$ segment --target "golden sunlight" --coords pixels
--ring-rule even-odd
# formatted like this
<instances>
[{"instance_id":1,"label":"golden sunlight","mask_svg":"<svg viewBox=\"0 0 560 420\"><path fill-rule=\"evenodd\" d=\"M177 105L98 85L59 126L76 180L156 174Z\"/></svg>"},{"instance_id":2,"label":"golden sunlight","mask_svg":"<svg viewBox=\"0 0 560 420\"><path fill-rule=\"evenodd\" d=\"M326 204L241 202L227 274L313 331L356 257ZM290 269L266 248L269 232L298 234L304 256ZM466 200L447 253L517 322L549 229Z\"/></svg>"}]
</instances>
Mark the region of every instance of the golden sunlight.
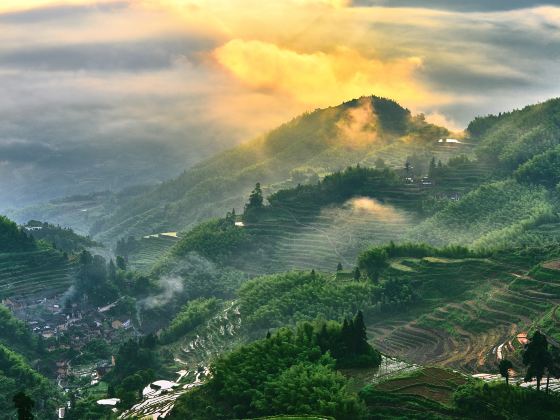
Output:
<instances>
[{"instance_id":1,"label":"golden sunlight","mask_svg":"<svg viewBox=\"0 0 560 420\"><path fill-rule=\"evenodd\" d=\"M444 103L447 99L443 96L428 92L415 78L415 73L422 65L422 60L418 57L413 57L383 61L362 55L359 51L346 47L339 47L327 53L323 52L301 53L290 49L282 48L274 44L255 40L247 41L235 39L216 49L214 55L217 61L234 76L243 83L257 90L272 91L287 94L301 102L315 106L325 106L352 98L370 94L389 97L409 103Z\"/></svg>"}]
</instances>

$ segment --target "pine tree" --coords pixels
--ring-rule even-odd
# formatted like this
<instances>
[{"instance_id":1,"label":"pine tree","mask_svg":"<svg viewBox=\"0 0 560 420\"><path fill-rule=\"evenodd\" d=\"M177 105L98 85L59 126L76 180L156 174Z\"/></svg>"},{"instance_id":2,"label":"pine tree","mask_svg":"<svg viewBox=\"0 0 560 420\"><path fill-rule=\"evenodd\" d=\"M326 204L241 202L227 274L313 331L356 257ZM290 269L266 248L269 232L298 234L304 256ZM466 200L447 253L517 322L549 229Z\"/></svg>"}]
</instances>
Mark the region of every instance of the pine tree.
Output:
<instances>
[{"instance_id":1,"label":"pine tree","mask_svg":"<svg viewBox=\"0 0 560 420\"><path fill-rule=\"evenodd\" d=\"M430 162L429 169L429 177L432 178L435 176L436 166L436 160L433 156Z\"/></svg>"},{"instance_id":2,"label":"pine tree","mask_svg":"<svg viewBox=\"0 0 560 420\"><path fill-rule=\"evenodd\" d=\"M342 271L343 269L343 267L341 263L339 262L337 266L337 271Z\"/></svg>"},{"instance_id":3,"label":"pine tree","mask_svg":"<svg viewBox=\"0 0 560 420\"><path fill-rule=\"evenodd\" d=\"M263 198L262 191L260 183L256 183L255 187L250 196L248 204L247 203L248 208L255 209L259 209L263 207Z\"/></svg>"},{"instance_id":4,"label":"pine tree","mask_svg":"<svg viewBox=\"0 0 560 420\"><path fill-rule=\"evenodd\" d=\"M513 368L513 366L512 362L506 359L502 359L499 364L499 371L502 377L504 377L506 381L506 385L510 384L509 383L509 370Z\"/></svg>"},{"instance_id":5,"label":"pine tree","mask_svg":"<svg viewBox=\"0 0 560 420\"><path fill-rule=\"evenodd\" d=\"M548 343L545 335L542 334L537 330L527 345L523 354L523 363L527 368L525 377L525 381L529 381L536 377L537 383L537 390L540 389L541 380L547 367L550 366L551 360L551 356L548 350Z\"/></svg>"},{"instance_id":6,"label":"pine tree","mask_svg":"<svg viewBox=\"0 0 560 420\"><path fill-rule=\"evenodd\" d=\"M361 273L358 267L356 267L354 271L354 280L360 280L361 276Z\"/></svg>"},{"instance_id":7,"label":"pine tree","mask_svg":"<svg viewBox=\"0 0 560 420\"><path fill-rule=\"evenodd\" d=\"M13 398L14 405L17 410L18 420L33 420L34 418L33 413L32 415L32 410L34 406L34 401L27 395L23 391L19 391Z\"/></svg>"},{"instance_id":8,"label":"pine tree","mask_svg":"<svg viewBox=\"0 0 560 420\"><path fill-rule=\"evenodd\" d=\"M366 328L364 320L362 311L360 310L356 315L354 319L353 326L355 346L356 352L360 354L366 352L368 348L367 335Z\"/></svg>"}]
</instances>

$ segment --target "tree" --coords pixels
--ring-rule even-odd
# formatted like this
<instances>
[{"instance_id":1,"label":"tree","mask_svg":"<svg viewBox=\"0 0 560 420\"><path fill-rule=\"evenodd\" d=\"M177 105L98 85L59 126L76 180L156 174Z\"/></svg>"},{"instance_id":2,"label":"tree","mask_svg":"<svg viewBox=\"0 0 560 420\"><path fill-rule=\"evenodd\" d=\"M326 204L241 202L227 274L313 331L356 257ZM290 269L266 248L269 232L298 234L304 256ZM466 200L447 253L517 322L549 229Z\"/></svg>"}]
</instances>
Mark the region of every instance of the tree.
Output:
<instances>
[{"instance_id":1,"label":"tree","mask_svg":"<svg viewBox=\"0 0 560 420\"><path fill-rule=\"evenodd\" d=\"M375 168L378 169L382 169L386 168L386 164L384 160L381 158L377 158L375 162Z\"/></svg>"},{"instance_id":2,"label":"tree","mask_svg":"<svg viewBox=\"0 0 560 420\"><path fill-rule=\"evenodd\" d=\"M384 248L374 247L369 249L360 255L358 259L358 264L359 268L364 269L368 277L376 283L379 281L379 277L381 273L389 264L388 259L389 259L387 251Z\"/></svg>"},{"instance_id":3,"label":"tree","mask_svg":"<svg viewBox=\"0 0 560 420\"><path fill-rule=\"evenodd\" d=\"M508 384L509 386L509 370L513 368L513 366L512 362L506 359L502 359L499 364L499 371L501 376L505 378L507 386Z\"/></svg>"},{"instance_id":4,"label":"tree","mask_svg":"<svg viewBox=\"0 0 560 420\"><path fill-rule=\"evenodd\" d=\"M110 259L108 266L108 280L114 283L116 279L116 267L114 262L113 259Z\"/></svg>"},{"instance_id":5,"label":"tree","mask_svg":"<svg viewBox=\"0 0 560 420\"><path fill-rule=\"evenodd\" d=\"M251 193L249 198L249 202L247 203L247 207L253 209L258 209L263 207L263 198L262 191L260 183L256 183L254 190Z\"/></svg>"},{"instance_id":6,"label":"tree","mask_svg":"<svg viewBox=\"0 0 560 420\"><path fill-rule=\"evenodd\" d=\"M343 267L341 263L339 262L337 266L337 271L342 271L343 269Z\"/></svg>"},{"instance_id":7,"label":"tree","mask_svg":"<svg viewBox=\"0 0 560 420\"><path fill-rule=\"evenodd\" d=\"M367 340L367 333L362 311L359 310L353 321L353 336L355 344L354 345L358 353L365 353L369 347Z\"/></svg>"},{"instance_id":8,"label":"tree","mask_svg":"<svg viewBox=\"0 0 560 420\"><path fill-rule=\"evenodd\" d=\"M547 373L546 392L549 393L549 384L551 376L557 379L560 379L560 349L556 347L553 347L550 352L550 356L549 365L547 368Z\"/></svg>"},{"instance_id":9,"label":"tree","mask_svg":"<svg viewBox=\"0 0 560 420\"><path fill-rule=\"evenodd\" d=\"M429 169L429 177L432 178L434 177L436 169L436 160L433 156L430 162Z\"/></svg>"},{"instance_id":10,"label":"tree","mask_svg":"<svg viewBox=\"0 0 560 420\"><path fill-rule=\"evenodd\" d=\"M256 183L255 188L250 195L249 200L245 206L244 214L243 217L244 221L251 221L255 219L256 214L260 212L264 207L263 201L263 196L260 183Z\"/></svg>"},{"instance_id":11,"label":"tree","mask_svg":"<svg viewBox=\"0 0 560 420\"><path fill-rule=\"evenodd\" d=\"M354 280L360 280L361 276L361 273L358 267L356 267L354 271Z\"/></svg>"},{"instance_id":12,"label":"tree","mask_svg":"<svg viewBox=\"0 0 560 420\"><path fill-rule=\"evenodd\" d=\"M536 377L538 391L540 388L541 380L547 367L550 366L551 356L548 350L548 343L545 335L542 334L537 330L527 345L523 354L523 363L527 368L526 374L524 380L529 381Z\"/></svg>"},{"instance_id":13,"label":"tree","mask_svg":"<svg viewBox=\"0 0 560 420\"><path fill-rule=\"evenodd\" d=\"M21 391L14 395L13 399L14 405L17 410L18 416L18 420L33 420L34 418L33 413L32 415L32 410L34 406L34 401L22 391Z\"/></svg>"},{"instance_id":14,"label":"tree","mask_svg":"<svg viewBox=\"0 0 560 420\"><path fill-rule=\"evenodd\" d=\"M116 264L119 269L122 270L126 270L126 262L125 258L121 256L117 256L116 260Z\"/></svg>"}]
</instances>

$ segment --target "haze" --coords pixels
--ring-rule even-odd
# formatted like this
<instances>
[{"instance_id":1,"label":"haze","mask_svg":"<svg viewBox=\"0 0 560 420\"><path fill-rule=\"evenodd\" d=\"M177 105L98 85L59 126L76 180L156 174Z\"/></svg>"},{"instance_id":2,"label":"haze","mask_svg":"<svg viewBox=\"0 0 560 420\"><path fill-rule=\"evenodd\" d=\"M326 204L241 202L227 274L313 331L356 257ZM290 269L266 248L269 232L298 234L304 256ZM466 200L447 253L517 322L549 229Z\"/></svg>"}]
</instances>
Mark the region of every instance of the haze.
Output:
<instances>
[{"instance_id":1,"label":"haze","mask_svg":"<svg viewBox=\"0 0 560 420\"><path fill-rule=\"evenodd\" d=\"M421 1L402 0L394 1L295 0L287 1L226 0L96 1L3 0L0 5L0 113L0 210L59 197L167 180L203 158L259 134L303 112L369 94L390 97L415 112L424 112L430 121L460 130L475 116L511 109L560 95L556 61L560 48L560 7L538 1Z\"/></svg>"}]
</instances>

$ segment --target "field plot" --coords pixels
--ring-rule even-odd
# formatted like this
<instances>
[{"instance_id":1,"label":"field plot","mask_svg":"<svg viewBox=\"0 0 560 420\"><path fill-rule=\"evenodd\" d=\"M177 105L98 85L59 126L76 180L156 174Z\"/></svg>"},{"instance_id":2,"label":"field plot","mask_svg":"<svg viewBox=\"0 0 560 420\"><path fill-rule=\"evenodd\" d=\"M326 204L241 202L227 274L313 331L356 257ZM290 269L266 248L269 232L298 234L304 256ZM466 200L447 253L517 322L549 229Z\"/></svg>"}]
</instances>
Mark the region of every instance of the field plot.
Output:
<instances>
[{"instance_id":1,"label":"field plot","mask_svg":"<svg viewBox=\"0 0 560 420\"><path fill-rule=\"evenodd\" d=\"M65 290L72 283L73 264L66 259L57 251L49 249L42 249L36 251L20 253L0 254L0 298L16 297L21 298L25 298L30 297L40 292L44 298L46 293L55 294Z\"/></svg>"},{"instance_id":2,"label":"field plot","mask_svg":"<svg viewBox=\"0 0 560 420\"><path fill-rule=\"evenodd\" d=\"M305 208L294 205L279 210L280 215L272 220L247 226L248 230L263 240L262 258L238 261L239 267L253 275L294 270L309 270L334 271L338 262L349 268L354 266L357 255L369 245L388 242L390 240L397 240L404 235L407 230L416 223L416 216L411 212L390 204L367 198L354 198L340 207L327 207L318 214Z\"/></svg>"},{"instance_id":3,"label":"field plot","mask_svg":"<svg viewBox=\"0 0 560 420\"><path fill-rule=\"evenodd\" d=\"M168 250L177 242L177 239L169 237L165 237L161 235L157 237L142 238L137 241L137 248L133 253L129 254L128 259L131 270L132 269L140 271L148 271L158 260Z\"/></svg>"},{"instance_id":4,"label":"field plot","mask_svg":"<svg viewBox=\"0 0 560 420\"><path fill-rule=\"evenodd\" d=\"M467 378L463 375L453 371L432 367L426 367L418 370L403 377L390 379L376 386L376 389L400 394L413 395L419 396L431 400L446 404L451 402L452 396L457 387L467 382Z\"/></svg>"},{"instance_id":5,"label":"field plot","mask_svg":"<svg viewBox=\"0 0 560 420\"><path fill-rule=\"evenodd\" d=\"M380 350L415 363L434 363L472 373L495 370L499 360L517 348L516 337L518 333L530 330L535 323L546 326L545 330L557 331L559 325L555 311L560 301L560 273L541 267L528 273L506 262L485 259L455 260L448 261L430 259L399 261L413 268L414 272L400 271L401 276L414 276L417 287L422 289L426 297L420 308L410 312L403 311L379 319L369 326L368 335ZM393 264L391 269L398 269L399 265Z\"/></svg>"}]
</instances>

